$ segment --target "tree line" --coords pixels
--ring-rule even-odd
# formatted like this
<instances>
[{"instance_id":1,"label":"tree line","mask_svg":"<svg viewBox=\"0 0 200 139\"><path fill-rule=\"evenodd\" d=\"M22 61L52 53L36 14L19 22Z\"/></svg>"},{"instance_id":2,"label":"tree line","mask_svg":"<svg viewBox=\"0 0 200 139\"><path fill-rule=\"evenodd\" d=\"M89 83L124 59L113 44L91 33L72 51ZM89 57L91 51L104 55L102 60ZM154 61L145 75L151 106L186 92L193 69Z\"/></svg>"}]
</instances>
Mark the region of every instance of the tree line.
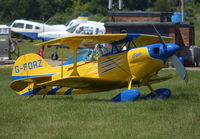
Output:
<instances>
[{"instance_id":1,"label":"tree line","mask_svg":"<svg viewBox=\"0 0 200 139\"><path fill-rule=\"evenodd\" d=\"M37 21L44 22L48 22L53 24L58 23L63 23L70 20L75 18L82 13L87 13L91 15L91 20L105 20L108 13L108 0L0 0L0 23L3 24L10 22L16 19L24 19ZM126 10L137 11L135 10L146 11L169 11L173 12L178 10L180 4L180 0L123 0L123 9ZM195 12L199 7L200 0L186 0L188 8L188 12L193 16ZM113 10L118 10L118 0L113 0Z\"/></svg>"}]
</instances>

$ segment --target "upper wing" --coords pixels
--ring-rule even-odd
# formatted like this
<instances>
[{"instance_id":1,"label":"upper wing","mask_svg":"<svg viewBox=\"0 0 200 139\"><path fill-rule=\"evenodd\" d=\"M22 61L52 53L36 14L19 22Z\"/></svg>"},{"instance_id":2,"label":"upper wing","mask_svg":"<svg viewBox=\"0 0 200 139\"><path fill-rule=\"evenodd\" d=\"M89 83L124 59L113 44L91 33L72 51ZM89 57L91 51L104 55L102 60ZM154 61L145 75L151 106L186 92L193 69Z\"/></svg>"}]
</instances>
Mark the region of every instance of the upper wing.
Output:
<instances>
[{"instance_id":1,"label":"upper wing","mask_svg":"<svg viewBox=\"0 0 200 139\"><path fill-rule=\"evenodd\" d=\"M155 35L136 34L103 34L99 35L80 35L64 37L41 43L35 45L62 45L64 44L71 47L71 48L76 47L78 48L80 45L84 43L91 44L110 43L113 44L123 44L127 42L134 41L137 47L138 46L151 45L149 44L159 43L159 37ZM170 37L161 37L167 42L168 42L172 40L172 38Z\"/></svg>"},{"instance_id":2,"label":"upper wing","mask_svg":"<svg viewBox=\"0 0 200 139\"><path fill-rule=\"evenodd\" d=\"M141 35L141 36L135 39L134 42L136 45L137 46L142 46L149 45L157 43L161 43L159 37L156 35ZM163 37L162 35L162 39L167 43L168 43L173 39L170 37Z\"/></svg>"}]
</instances>

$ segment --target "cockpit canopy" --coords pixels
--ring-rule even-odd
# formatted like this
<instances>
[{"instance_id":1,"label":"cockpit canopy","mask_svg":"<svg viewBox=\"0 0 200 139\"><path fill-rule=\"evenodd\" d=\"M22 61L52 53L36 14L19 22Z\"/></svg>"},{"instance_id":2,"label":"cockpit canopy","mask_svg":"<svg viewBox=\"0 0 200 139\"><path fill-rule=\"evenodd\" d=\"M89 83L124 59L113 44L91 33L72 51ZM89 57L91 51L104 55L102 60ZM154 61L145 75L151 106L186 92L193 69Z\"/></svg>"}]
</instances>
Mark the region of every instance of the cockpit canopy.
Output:
<instances>
[{"instance_id":1,"label":"cockpit canopy","mask_svg":"<svg viewBox=\"0 0 200 139\"><path fill-rule=\"evenodd\" d=\"M11 22L7 24L12 30L18 30L16 29L23 30L21 29L25 30L23 29L34 30L42 30L42 29L41 25L38 24L37 26L35 23L31 23L31 20L28 24L28 21L27 23L23 20L17 20L12 22Z\"/></svg>"},{"instance_id":2,"label":"cockpit canopy","mask_svg":"<svg viewBox=\"0 0 200 139\"><path fill-rule=\"evenodd\" d=\"M105 29L104 26L95 25L87 24L78 24L76 25L71 27L66 30L67 31L70 33L77 34L86 34L90 35L95 34L103 34L105 33Z\"/></svg>"}]
</instances>

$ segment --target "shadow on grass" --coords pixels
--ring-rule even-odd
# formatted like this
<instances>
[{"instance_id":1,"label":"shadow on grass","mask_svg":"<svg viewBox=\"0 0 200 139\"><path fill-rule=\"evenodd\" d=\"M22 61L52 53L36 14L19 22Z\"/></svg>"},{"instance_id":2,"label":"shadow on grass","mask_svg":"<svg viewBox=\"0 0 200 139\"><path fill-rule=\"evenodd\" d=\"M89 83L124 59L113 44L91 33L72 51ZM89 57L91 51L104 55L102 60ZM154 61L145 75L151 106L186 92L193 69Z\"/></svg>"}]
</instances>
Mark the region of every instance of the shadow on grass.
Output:
<instances>
[{"instance_id":1,"label":"shadow on grass","mask_svg":"<svg viewBox=\"0 0 200 139\"><path fill-rule=\"evenodd\" d=\"M47 99L47 101L62 100L67 100L65 101L69 100L72 101L76 101L81 102L79 101L86 102L109 102L109 99L101 98L79 98L75 96L61 96L63 97L59 96L61 97L51 96L46 96L44 99L41 95L41 97L37 96L37 97L34 98L34 97L26 100L40 101L44 100L46 101Z\"/></svg>"},{"instance_id":2,"label":"shadow on grass","mask_svg":"<svg viewBox=\"0 0 200 139\"><path fill-rule=\"evenodd\" d=\"M60 100L79 102L108 102L113 103L111 102L110 101L111 98L108 99L104 98L100 98L88 97L88 99L85 95L82 99L80 96L45 96L45 98L42 97L44 96L38 96L40 95L33 97L29 99L28 100L28 96L26 100L29 101L53 101ZM187 100L196 101L194 100L198 101L200 100L199 96L197 94L185 93L181 93L177 94L172 94L172 96L166 99L162 99L165 100ZM138 99L133 101L133 102L138 101L136 102L141 101L145 101L156 100L158 99L159 101L159 98L152 99L148 100L145 100L141 98Z\"/></svg>"},{"instance_id":3,"label":"shadow on grass","mask_svg":"<svg viewBox=\"0 0 200 139\"><path fill-rule=\"evenodd\" d=\"M179 94L171 94L173 95L169 98L176 100L174 99L181 99L190 100L194 100L195 97L198 101L199 100L199 96L197 94L185 93L181 93Z\"/></svg>"}]
</instances>

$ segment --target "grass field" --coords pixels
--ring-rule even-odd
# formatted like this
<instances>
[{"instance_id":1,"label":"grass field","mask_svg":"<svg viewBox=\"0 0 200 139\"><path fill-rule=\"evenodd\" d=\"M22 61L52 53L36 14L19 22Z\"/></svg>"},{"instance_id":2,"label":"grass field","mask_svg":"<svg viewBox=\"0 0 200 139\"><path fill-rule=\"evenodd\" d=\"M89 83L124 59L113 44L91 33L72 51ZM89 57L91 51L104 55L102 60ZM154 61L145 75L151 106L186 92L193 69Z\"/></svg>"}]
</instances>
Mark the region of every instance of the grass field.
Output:
<instances>
[{"instance_id":1,"label":"grass field","mask_svg":"<svg viewBox=\"0 0 200 139\"><path fill-rule=\"evenodd\" d=\"M176 138L187 138L198 139L200 136L200 96L199 89L200 85L199 81L200 77L200 71L189 71L190 82L187 86L179 77L172 79L168 81L153 85L154 88L161 88L166 87L170 88L173 94L171 98L164 100L157 99L153 100L138 100L133 102L119 103L114 103L108 102L109 100L121 91L125 89L113 90L113 91L87 95L67 96L48 96L44 99L40 96L36 96L30 99L26 97L18 95L8 87L11 81L11 69L7 68L8 69L0 69L0 82L1 86L0 95L0 138L14 138L18 139L37 138L41 139L48 138L96 138L116 139L117 138ZM146 95L149 91L145 86L138 89ZM166 71L161 71L162 74L174 73L175 71L164 70Z\"/></svg>"}]
</instances>

